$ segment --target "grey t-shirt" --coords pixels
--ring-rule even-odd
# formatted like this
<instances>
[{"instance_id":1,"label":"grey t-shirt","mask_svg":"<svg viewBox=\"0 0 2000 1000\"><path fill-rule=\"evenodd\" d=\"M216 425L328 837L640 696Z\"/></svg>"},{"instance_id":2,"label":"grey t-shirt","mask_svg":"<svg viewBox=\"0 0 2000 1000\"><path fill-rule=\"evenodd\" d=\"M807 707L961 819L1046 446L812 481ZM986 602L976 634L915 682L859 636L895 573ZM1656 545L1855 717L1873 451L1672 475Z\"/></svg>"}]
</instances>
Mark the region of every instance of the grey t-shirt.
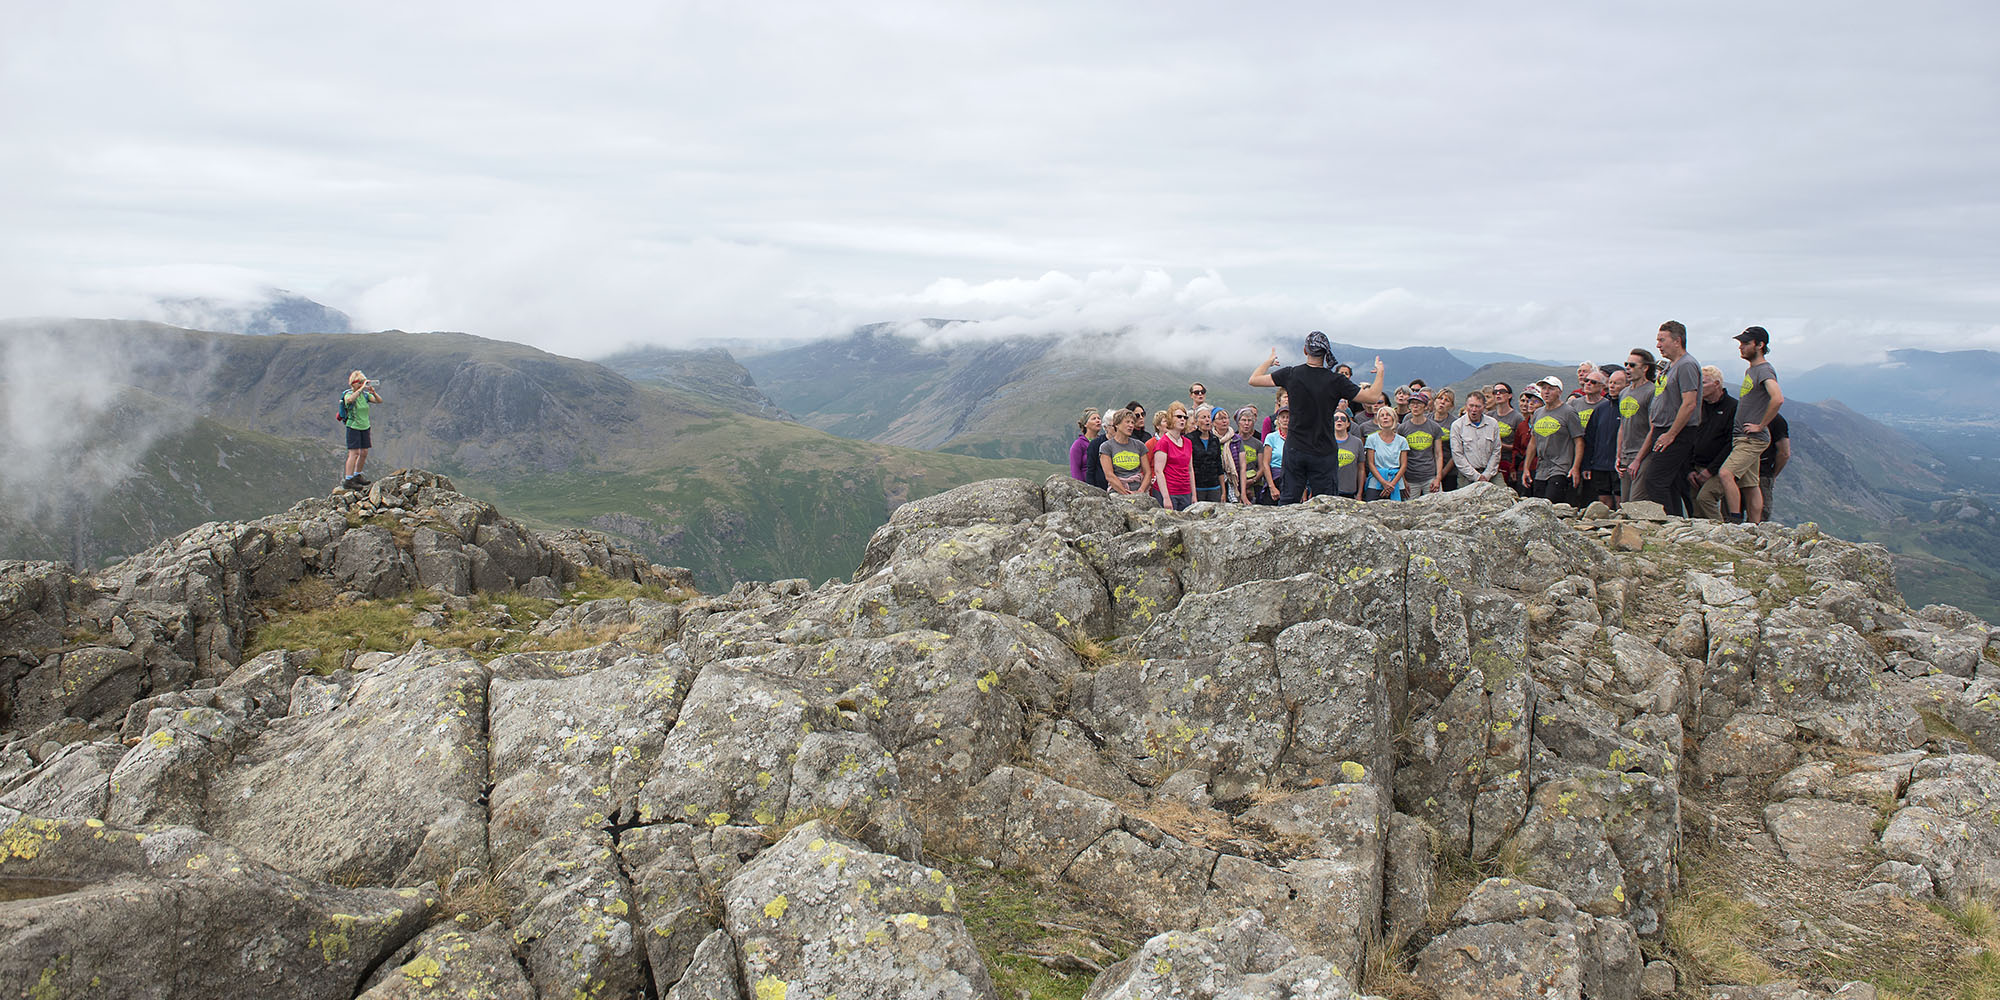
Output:
<instances>
[{"instance_id":1,"label":"grey t-shirt","mask_svg":"<svg viewBox=\"0 0 2000 1000\"><path fill-rule=\"evenodd\" d=\"M1533 423L1534 446L1538 455L1535 476L1536 481L1569 475L1575 454L1574 442L1584 434L1584 428L1573 403L1567 403L1538 413Z\"/></svg>"},{"instance_id":2,"label":"grey t-shirt","mask_svg":"<svg viewBox=\"0 0 2000 1000\"><path fill-rule=\"evenodd\" d=\"M1673 424L1685 393L1694 393L1697 403L1687 421L1686 429L1699 425L1701 414L1700 398L1701 388L1701 375L1699 362L1690 354L1685 354L1670 364L1662 373L1655 387L1657 393L1651 403L1650 422L1654 428L1670 428Z\"/></svg>"},{"instance_id":3,"label":"grey t-shirt","mask_svg":"<svg viewBox=\"0 0 2000 1000\"><path fill-rule=\"evenodd\" d=\"M1136 490L1144 477L1144 464L1147 452L1146 444L1135 436L1123 445L1109 438L1101 448L1101 454L1110 458L1113 472L1130 489Z\"/></svg>"},{"instance_id":4,"label":"grey t-shirt","mask_svg":"<svg viewBox=\"0 0 2000 1000\"><path fill-rule=\"evenodd\" d=\"M1655 392L1654 382L1638 381L1628 386L1619 397L1619 412L1621 417L1619 455L1620 461L1628 465L1645 441L1647 420L1640 419L1641 415L1647 413Z\"/></svg>"},{"instance_id":5,"label":"grey t-shirt","mask_svg":"<svg viewBox=\"0 0 2000 1000\"><path fill-rule=\"evenodd\" d=\"M1776 378L1773 366L1766 361L1752 365L1747 372L1741 388L1733 433L1742 435L1745 423L1766 424L1771 397L1765 383ZM1749 437L1755 440L1769 441L1769 432L1767 428Z\"/></svg>"},{"instance_id":6,"label":"grey t-shirt","mask_svg":"<svg viewBox=\"0 0 2000 1000\"><path fill-rule=\"evenodd\" d=\"M1360 463L1364 461L1365 437L1351 433L1345 441L1336 439L1338 466L1337 492L1341 495L1352 497L1358 493L1362 468Z\"/></svg>"},{"instance_id":7,"label":"grey t-shirt","mask_svg":"<svg viewBox=\"0 0 2000 1000\"><path fill-rule=\"evenodd\" d=\"M1405 438L1408 446L1406 482L1427 483L1436 476L1438 468L1438 451L1436 447L1440 440L1441 426L1427 415L1420 420L1407 420L1398 427L1398 433Z\"/></svg>"}]
</instances>

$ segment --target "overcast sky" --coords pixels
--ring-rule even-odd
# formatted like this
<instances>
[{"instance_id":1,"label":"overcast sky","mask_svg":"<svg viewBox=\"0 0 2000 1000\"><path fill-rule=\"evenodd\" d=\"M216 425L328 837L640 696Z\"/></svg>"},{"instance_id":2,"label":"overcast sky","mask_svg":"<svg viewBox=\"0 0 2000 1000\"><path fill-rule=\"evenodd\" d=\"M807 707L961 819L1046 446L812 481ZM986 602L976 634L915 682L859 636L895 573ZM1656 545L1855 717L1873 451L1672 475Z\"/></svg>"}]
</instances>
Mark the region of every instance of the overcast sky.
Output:
<instances>
[{"instance_id":1,"label":"overcast sky","mask_svg":"<svg viewBox=\"0 0 2000 1000\"><path fill-rule=\"evenodd\" d=\"M1722 354L1747 322L1773 329L1776 358L1812 363L1899 346L2000 348L2000 11L1994 3L1353 4L897 3L33 3L10 0L0 42L0 315L134 315L136 296L225 294L269 283L312 295L372 328L455 329L589 357L629 343L819 335L874 321L934 316L984 321L966 335L1132 328L1138 350L1294 351L1304 329L1380 346L1439 344L1559 359L1616 357L1671 316L1693 328L1695 353Z\"/></svg>"}]
</instances>

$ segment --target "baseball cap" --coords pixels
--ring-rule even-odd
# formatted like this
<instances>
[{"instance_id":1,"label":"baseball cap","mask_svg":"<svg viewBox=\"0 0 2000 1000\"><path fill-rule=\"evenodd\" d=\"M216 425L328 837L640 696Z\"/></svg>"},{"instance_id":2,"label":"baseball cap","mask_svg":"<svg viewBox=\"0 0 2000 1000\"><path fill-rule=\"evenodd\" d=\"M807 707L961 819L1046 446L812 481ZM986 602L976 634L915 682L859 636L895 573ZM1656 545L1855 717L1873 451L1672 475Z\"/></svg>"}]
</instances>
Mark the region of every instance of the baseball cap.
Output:
<instances>
[{"instance_id":1,"label":"baseball cap","mask_svg":"<svg viewBox=\"0 0 2000 1000\"><path fill-rule=\"evenodd\" d=\"M1279 406L1272 415L1274 418L1278 415L1284 415L1289 414L1290 410L1289 405Z\"/></svg>"},{"instance_id":2,"label":"baseball cap","mask_svg":"<svg viewBox=\"0 0 2000 1000\"><path fill-rule=\"evenodd\" d=\"M1536 385L1548 385L1553 387L1559 392L1563 391L1565 387L1561 379L1552 375L1537 380Z\"/></svg>"},{"instance_id":3,"label":"baseball cap","mask_svg":"<svg viewBox=\"0 0 2000 1000\"><path fill-rule=\"evenodd\" d=\"M1420 390L1414 393L1411 398L1411 403L1428 403L1432 397L1428 392Z\"/></svg>"},{"instance_id":4,"label":"baseball cap","mask_svg":"<svg viewBox=\"0 0 2000 1000\"><path fill-rule=\"evenodd\" d=\"M1768 332L1760 326L1750 326L1733 338L1739 342L1754 342L1768 345L1769 341Z\"/></svg>"},{"instance_id":5,"label":"baseball cap","mask_svg":"<svg viewBox=\"0 0 2000 1000\"><path fill-rule=\"evenodd\" d=\"M1307 355L1317 357L1332 358L1330 342L1324 333L1320 331L1312 331L1306 337L1304 349Z\"/></svg>"}]
</instances>

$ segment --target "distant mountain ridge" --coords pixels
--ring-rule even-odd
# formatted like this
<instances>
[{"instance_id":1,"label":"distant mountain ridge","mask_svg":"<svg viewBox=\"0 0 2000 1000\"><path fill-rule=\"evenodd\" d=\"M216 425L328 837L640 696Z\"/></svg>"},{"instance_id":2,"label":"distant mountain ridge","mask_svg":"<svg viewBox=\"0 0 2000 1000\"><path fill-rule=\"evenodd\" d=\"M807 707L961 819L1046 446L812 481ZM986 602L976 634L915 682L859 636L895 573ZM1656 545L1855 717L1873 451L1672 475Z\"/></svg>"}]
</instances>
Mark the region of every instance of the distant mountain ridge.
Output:
<instances>
[{"instance_id":1,"label":"distant mountain ridge","mask_svg":"<svg viewBox=\"0 0 2000 1000\"><path fill-rule=\"evenodd\" d=\"M593 527L620 536L655 562L688 567L709 588L744 579L846 576L876 525L901 502L993 476L1046 475L1047 465L932 454L838 438L792 422L766 419L672 388L634 382L598 364L461 333L386 333L267 336L201 332L141 322L70 320L0 323L0 348L9 335L34 335L68 345L81 366L113 353L133 358L128 387L188 408L208 435L243 431L305 452L299 473L263 477L264 460L229 451L226 463L180 461L211 452L171 436L160 441L131 489L204 496L215 511L270 508L332 487L338 477L337 398L347 371L359 367L383 381L370 474L420 466L447 472L543 525ZM97 503L78 529L74 515L26 525L0 518L0 558L70 558L78 549L98 557L134 549L208 519L210 510L187 498L177 514L129 524L130 505ZM188 369L202 371L201 391L184 389Z\"/></svg>"},{"instance_id":2,"label":"distant mountain ridge","mask_svg":"<svg viewBox=\"0 0 2000 1000\"><path fill-rule=\"evenodd\" d=\"M255 335L295 333L356 333L353 321L346 313L284 289L270 288L256 299L230 300L205 297L181 298L162 298L156 302L156 314L148 318L183 328Z\"/></svg>"}]
</instances>

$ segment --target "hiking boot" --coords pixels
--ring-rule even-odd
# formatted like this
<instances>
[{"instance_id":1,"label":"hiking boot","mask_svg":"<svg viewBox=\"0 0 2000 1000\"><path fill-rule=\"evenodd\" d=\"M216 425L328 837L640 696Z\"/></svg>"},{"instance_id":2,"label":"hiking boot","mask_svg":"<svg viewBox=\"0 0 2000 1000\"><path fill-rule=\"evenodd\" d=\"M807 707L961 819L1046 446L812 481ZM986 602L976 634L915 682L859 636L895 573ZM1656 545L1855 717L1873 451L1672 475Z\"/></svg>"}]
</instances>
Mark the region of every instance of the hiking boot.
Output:
<instances>
[{"instance_id":1,"label":"hiking boot","mask_svg":"<svg viewBox=\"0 0 2000 1000\"><path fill-rule=\"evenodd\" d=\"M366 488L373 482L359 474L354 475L347 483L353 488Z\"/></svg>"}]
</instances>

